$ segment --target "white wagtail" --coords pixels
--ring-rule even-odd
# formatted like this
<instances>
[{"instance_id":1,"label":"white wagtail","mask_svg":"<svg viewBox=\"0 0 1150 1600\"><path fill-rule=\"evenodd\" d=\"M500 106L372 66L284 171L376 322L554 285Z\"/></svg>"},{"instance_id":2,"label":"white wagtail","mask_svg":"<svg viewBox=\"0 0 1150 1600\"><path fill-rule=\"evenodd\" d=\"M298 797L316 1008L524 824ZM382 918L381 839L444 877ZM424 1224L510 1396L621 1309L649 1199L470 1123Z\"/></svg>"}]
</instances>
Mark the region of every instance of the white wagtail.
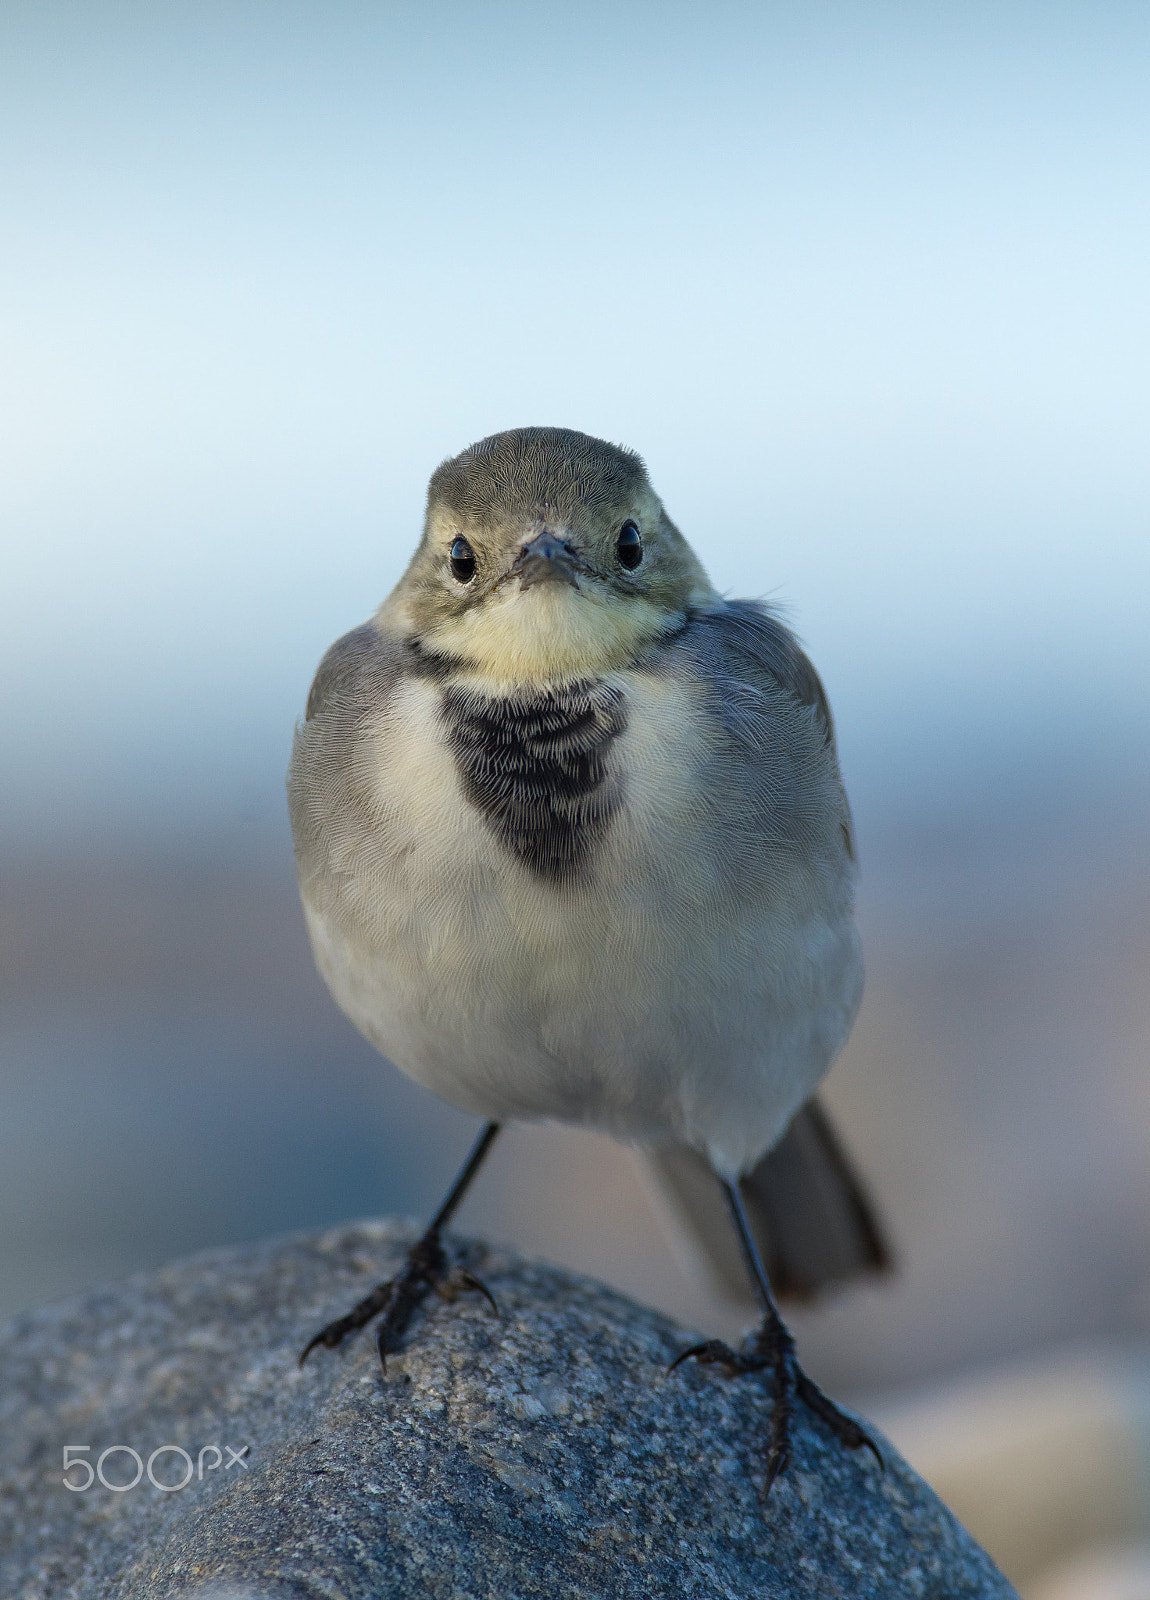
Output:
<instances>
[{"instance_id":1,"label":"white wagtail","mask_svg":"<svg viewBox=\"0 0 1150 1600\"><path fill-rule=\"evenodd\" d=\"M308 1343L332 1346L381 1311L380 1358L395 1349L415 1307L448 1270L441 1235L504 1120L553 1118L602 1130L643 1148L706 1244L716 1244L710 1197L722 1195L765 1317L743 1352L712 1340L683 1353L736 1374L769 1369L773 1397L767 1483L787 1465L794 1400L801 1399L849 1446L874 1445L802 1372L770 1291L803 1291L885 1262L880 1231L812 1093L847 1038L864 982L853 912L855 853L829 709L818 677L788 629L762 604L722 599L652 489L639 456L572 430L528 427L491 436L442 464L430 479L423 537L402 579L372 620L336 641L320 664L295 741L288 785L301 892L316 963L340 1007L388 1059L447 1100L487 1122L446 1201L400 1272Z\"/></svg>"}]
</instances>

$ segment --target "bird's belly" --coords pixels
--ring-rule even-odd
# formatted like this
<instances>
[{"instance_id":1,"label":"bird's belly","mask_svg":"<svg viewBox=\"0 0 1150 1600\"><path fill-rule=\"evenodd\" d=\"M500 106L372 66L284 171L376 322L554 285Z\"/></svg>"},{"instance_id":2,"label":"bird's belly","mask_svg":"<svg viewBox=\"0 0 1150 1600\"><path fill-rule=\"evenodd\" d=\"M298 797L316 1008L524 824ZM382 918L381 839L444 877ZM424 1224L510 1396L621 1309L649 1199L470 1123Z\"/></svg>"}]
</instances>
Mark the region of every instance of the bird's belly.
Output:
<instances>
[{"instance_id":1,"label":"bird's belly","mask_svg":"<svg viewBox=\"0 0 1150 1600\"><path fill-rule=\"evenodd\" d=\"M641 1143L681 1138L704 1150L722 1170L742 1170L771 1145L831 1062L850 1026L861 989L861 965L847 898L811 887L808 867L782 854L755 894L731 894L714 851L703 848L691 824L699 811L688 752L674 749L685 719L664 686L651 686L650 704L634 706L619 746L623 803L587 872L561 885L533 873L500 843L463 794L451 752L436 736L424 685L416 683L390 720L379 762L380 828L343 867L341 895L303 892L317 964L342 1008L379 1049L412 1077L456 1105L493 1119L552 1118L586 1124Z\"/></svg>"}]
</instances>

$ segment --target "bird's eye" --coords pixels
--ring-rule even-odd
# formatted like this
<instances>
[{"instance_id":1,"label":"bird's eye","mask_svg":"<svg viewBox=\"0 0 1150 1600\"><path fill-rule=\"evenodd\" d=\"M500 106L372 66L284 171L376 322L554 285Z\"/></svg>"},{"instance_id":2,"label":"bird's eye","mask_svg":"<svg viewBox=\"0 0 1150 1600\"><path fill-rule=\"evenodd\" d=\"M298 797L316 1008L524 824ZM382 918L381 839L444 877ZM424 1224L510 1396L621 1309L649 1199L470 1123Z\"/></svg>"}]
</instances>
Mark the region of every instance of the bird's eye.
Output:
<instances>
[{"instance_id":1,"label":"bird's eye","mask_svg":"<svg viewBox=\"0 0 1150 1600\"><path fill-rule=\"evenodd\" d=\"M450 564L453 575L458 582L465 584L473 578L476 568L476 560L471 547L467 540L461 537L455 540L450 550Z\"/></svg>"},{"instance_id":2,"label":"bird's eye","mask_svg":"<svg viewBox=\"0 0 1150 1600\"><path fill-rule=\"evenodd\" d=\"M628 569L636 569L643 560L643 548L639 530L633 521L626 521L620 531L617 542L617 556L622 566Z\"/></svg>"}]
</instances>

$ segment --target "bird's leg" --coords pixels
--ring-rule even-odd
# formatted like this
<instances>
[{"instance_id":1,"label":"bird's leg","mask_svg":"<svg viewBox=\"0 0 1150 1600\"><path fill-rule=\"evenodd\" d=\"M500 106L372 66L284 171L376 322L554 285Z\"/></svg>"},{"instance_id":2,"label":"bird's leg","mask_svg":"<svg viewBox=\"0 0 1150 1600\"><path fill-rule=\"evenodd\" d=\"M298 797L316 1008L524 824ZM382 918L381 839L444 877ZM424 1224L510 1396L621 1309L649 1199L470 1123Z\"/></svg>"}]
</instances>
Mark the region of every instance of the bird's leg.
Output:
<instances>
[{"instance_id":1,"label":"bird's leg","mask_svg":"<svg viewBox=\"0 0 1150 1600\"><path fill-rule=\"evenodd\" d=\"M848 1448L868 1448L883 1468L883 1458L873 1439L856 1421L839 1409L799 1367L793 1340L778 1311L737 1183L723 1182L723 1189L748 1270L763 1307L764 1318L749 1348L736 1352L720 1340L708 1340L683 1352L672 1365L672 1370L688 1359L720 1367L730 1376L769 1370L771 1374L772 1415L770 1440L767 1456L766 1494L790 1461L792 1424L796 1397L804 1402Z\"/></svg>"},{"instance_id":2,"label":"bird's leg","mask_svg":"<svg viewBox=\"0 0 1150 1600\"><path fill-rule=\"evenodd\" d=\"M398 1343L414 1312L429 1291L443 1282L447 1272L447 1261L440 1234L453 1216L500 1130L500 1123L487 1122L447 1195L422 1237L411 1248L397 1276L378 1285L346 1314L328 1324L309 1341L299 1357L300 1366L317 1345L335 1349L347 1334L359 1329L382 1311L383 1315L377 1339L381 1363L386 1371L387 1354L396 1352ZM478 1278L464 1269L454 1276L459 1286L480 1290L495 1309L494 1298Z\"/></svg>"}]
</instances>

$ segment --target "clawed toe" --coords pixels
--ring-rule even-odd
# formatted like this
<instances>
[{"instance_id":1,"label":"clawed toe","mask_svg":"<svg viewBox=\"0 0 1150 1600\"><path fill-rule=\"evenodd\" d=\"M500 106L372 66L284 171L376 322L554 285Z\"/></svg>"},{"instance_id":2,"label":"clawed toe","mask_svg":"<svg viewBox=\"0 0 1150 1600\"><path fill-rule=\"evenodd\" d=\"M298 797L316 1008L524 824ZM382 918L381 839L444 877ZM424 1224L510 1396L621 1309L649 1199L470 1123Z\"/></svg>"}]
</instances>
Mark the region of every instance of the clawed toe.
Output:
<instances>
[{"instance_id":1,"label":"clawed toe","mask_svg":"<svg viewBox=\"0 0 1150 1600\"><path fill-rule=\"evenodd\" d=\"M711 1339L700 1343L685 1350L667 1368L668 1375L676 1370L681 1364L690 1359L697 1361L700 1365L719 1365L729 1377L760 1369L768 1363L756 1355L737 1352L721 1340Z\"/></svg>"},{"instance_id":2,"label":"clawed toe","mask_svg":"<svg viewBox=\"0 0 1150 1600\"><path fill-rule=\"evenodd\" d=\"M387 1357L397 1352L400 1340L414 1312L433 1287L446 1300L454 1300L462 1290L473 1290L482 1294L498 1315L498 1307L489 1289L475 1274L460 1265L448 1274L447 1260L437 1231L429 1231L411 1248L402 1269L395 1277L380 1284L346 1314L330 1323L310 1340L298 1358L301 1367L312 1350L321 1345L327 1348L336 1348L347 1335L359 1329L379 1314L384 1314L376 1337L381 1364L386 1373Z\"/></svg>"},{"instance_id":3,"label":"clawed toe","mask_svg":"<svg viewBox=\"0 0 1150 1600\"><path fill-rule=\"evenodd\" d=\"M383 1309L387 1302L395 1280L389 1280L379 1285L353 1307L350 1312L326 1325L305 1346L299 1357L299 1364L301 1368L311 1351L321 1345L329 1349L337 1347L348 1334L362 1327Z\"/></svg>"},{"instance_id":4,"label":"clawed toe","mask_svg":"<svg viewBox=\"0 0 1150 1600\"><path fill-rule=\"evenodd\" d=\"M881 1471L885 1473L885 1460L875 1440L858 1422L835 1405L805 1373L797 1369L797 1393L810 1410L816 1414L847 1447L854 1449L865 1448L872 1454Z\"/></svg>"},{"instance_id":5,"label":"clawed toe","mask_svg":"<svg viewBox=\"0 0 1150 1600\"><path fill-rule=\"evenodd\" d=\"M791 1460L795 1399L800 1399L849 1449L868 1448L882 1469L886 1466L876 1443L859 1423L838 1408L801 1369L795 1356L793 1340L781 1322L768 1316L747 1351L737 1351L718 1339L706 1340L683 1351L668 1368L669 1373L691 1358L702 1365L717 1365L730 1377L770 1369L772 1405L764 1497Z\"/></svg>"},{"instance_id":6,"label":"clawed toe","mask_svg":"<svg viewBox=\"0 0 1150 1600\"><path fill-rule=\"evenodd\" d=\"M479 1277L463 1266L457 1266L451 1273L436 1285L436 1291L440 1298L452 1304L462 1292L476 1291L484 1297L495 1314L499 1316L499 1307L489 1288Z\"/></svg>"}]
</instances>

